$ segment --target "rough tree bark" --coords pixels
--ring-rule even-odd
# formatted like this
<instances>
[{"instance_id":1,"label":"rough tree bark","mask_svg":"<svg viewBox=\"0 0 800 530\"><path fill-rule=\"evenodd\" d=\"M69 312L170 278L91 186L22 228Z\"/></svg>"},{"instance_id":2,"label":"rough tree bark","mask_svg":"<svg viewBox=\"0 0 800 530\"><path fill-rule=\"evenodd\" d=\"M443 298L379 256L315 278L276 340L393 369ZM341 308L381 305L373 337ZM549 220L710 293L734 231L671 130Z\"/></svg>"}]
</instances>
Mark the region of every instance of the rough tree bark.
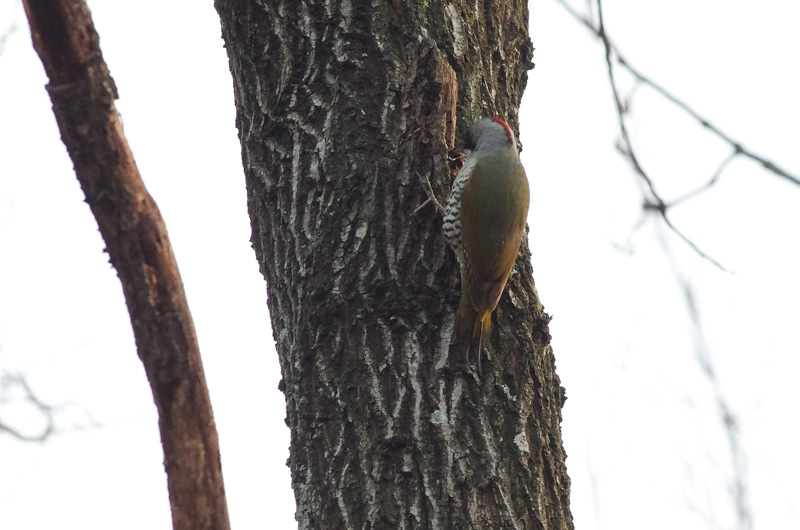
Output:
<instances>
[{"instance_id":1,"label":"rough tree bark","mask_svg":"<svg viewBox=\"0 0 800 530\"><path fill-rule=\"evenodd\" d=\"M525 0L388 1L342 0L216 0L233 77L255 252L268 285L270 314L281 365L291 439L290 464L300 529L377 528L572 528L567 478L560 432L560 413L564 398L549 344L548 319L536 295L527 243L523 248L497 312L482 377L465 368L450 343L459 290L458 267L443 238L440 217L429 207L412 217L410 213L426 199L418 176L430 176L438 195L444 198L452 177L450 150L472 121L484 115L500 115L514 126L533 51L527 32L528 14Z\"/></svg>"}]
</instances>

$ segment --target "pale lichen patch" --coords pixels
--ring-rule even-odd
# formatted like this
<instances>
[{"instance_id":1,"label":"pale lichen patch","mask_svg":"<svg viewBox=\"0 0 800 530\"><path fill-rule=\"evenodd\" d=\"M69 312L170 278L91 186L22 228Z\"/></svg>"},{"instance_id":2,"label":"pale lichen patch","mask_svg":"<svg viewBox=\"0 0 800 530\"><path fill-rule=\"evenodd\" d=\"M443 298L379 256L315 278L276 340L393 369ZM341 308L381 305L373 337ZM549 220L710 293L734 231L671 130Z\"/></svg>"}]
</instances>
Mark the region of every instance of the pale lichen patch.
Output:
<instances>
[{"instance_id":1,"label":"pale lichen patch","mask_svg":"<svg viewBox=\"0 0 800 530\"><path fill-rule=\"evenodd\" d=\"M463 21L458 11L457 7L453 4L448 4L445 8L446 15L450 21L451 29L453 37L453 51L456 57L461 57L465 51L466 45L466 38L464 32L464 26Z\"/></svg>"},{"instance_id":2,"label":"pale lichen patch","mask_svg":"<svg viewBox=\"0 0 800 530\"><path fill-rule=\"evenodd\" d=\"M528 440L525 431L522 431L515 436L513 440L515 445L521 453L529 453L530 451Z\"/></svg>"}]
</instances>

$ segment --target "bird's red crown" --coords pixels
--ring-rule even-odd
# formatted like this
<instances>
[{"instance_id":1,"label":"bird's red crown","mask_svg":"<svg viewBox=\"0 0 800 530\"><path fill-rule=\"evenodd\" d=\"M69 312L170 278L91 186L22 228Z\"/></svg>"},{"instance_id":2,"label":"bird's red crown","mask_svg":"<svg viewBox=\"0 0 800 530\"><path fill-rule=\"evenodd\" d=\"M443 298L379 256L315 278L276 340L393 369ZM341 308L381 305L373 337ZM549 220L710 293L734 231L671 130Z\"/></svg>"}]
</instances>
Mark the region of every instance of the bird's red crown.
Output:
<instances>
[{"instance_id":1,"label":"bird's red crown","mask_svg":"<svg viewBox=\"0 0 800 530\"><path fill-rule=\"evenodd\" d=\"M505 128L507 135L508 138L511 139L513 138L513 134L508 125L504 120L498 117L493 117L492 120L500 124Z\"/></svg>"}]
</instances>

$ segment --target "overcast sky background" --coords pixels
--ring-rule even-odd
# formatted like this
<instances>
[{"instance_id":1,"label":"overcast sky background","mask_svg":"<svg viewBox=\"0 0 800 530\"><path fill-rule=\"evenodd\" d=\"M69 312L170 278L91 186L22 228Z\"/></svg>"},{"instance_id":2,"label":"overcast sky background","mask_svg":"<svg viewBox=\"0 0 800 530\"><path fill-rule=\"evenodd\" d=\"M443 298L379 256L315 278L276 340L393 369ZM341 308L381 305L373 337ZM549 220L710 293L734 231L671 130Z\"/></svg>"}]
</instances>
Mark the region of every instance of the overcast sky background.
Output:
<instances>
[{"instance_id":1,"label":"overcast sky background","mask_svg":"<svg viewBox=\"0 0 800 530\"><path fill-rule=\"evenodd\" d=\"M696 360L697 341L677 277L690 281L722 395L735 412L746 462L747 503L755 529L800 528L800 430L797 426L800 360L800 189L741 158L729 165L716 187L670 212L675 225L733 273L724 273L698 256L654 218L648 217L638 230L642 199L640 182L614 148L619 133L601 46L553 0L535 0L531 6L531 33L536 51L521 114L523 158L531 183L530 241L537 288L549 314L558 371L567 392L563 428L576 529L737 529L731 493L732 455L718 412L717 394ZM0 432L0 511L3 530L79 527L86 529L170 529L171 523L155 408L134 344L121 289L60 139L45 88L46 79L18 0L0 0L0 35L13 23L20 27L0 45L0 370L24 374L41 399L50 404L70 403L59 416L60 433L42 444L21 443ZM219 432L232 527L294 529L294 500L286 464L289 440L263 281L252 250L230 77L217 16L210 3L89 0L104 54L120 93L118 108L141 173L166 220L195 320ZM743 144L797 175L800 171L800 73L795 56L800 48L800 3L780 1L605 1L606 29L629 60ZM639 158L665 199L675 198L706 182L731 149L648 89L637 89L628 123ZM32 433L40 426L37 416L0 389L0 419ZM100 426L76 431L72 426L90 424L86 410ZM632 80L618 69L623 94Z\"/></svg>"}]
</instances>

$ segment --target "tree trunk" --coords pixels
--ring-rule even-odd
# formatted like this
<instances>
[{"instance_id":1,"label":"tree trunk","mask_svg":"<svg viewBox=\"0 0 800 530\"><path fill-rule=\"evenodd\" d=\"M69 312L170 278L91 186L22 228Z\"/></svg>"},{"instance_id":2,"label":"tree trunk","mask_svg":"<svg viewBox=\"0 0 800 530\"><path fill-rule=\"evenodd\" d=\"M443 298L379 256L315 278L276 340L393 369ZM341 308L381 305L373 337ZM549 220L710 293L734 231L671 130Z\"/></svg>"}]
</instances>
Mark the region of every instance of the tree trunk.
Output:
<instances>
[{"instance_id":1,"label":"tree trunk","mask_svg":"<svg viewBox=\"0 0 800 530\"><path fill-rule=\"evenodd\" d=\"M532 57L525 0L389 1L216 0L233 77L255 252L268 285L270 314L281 365L291 439L290 467L298 507L296 516L301 529L494 528L572 529L567 478L560 432L560 412L564 398L549 345L548 318L537 298L526 242L498 308L482 376L463 366L460 354L450 349L460 285L458 266L442 235L441 218L430 206L410 216L426 197L419 177L429 176L439 197L446 197L455 165L448 153L470 124L481 116L500 115L516 128L518 108Z\"/></svg>"}]
</instances>

